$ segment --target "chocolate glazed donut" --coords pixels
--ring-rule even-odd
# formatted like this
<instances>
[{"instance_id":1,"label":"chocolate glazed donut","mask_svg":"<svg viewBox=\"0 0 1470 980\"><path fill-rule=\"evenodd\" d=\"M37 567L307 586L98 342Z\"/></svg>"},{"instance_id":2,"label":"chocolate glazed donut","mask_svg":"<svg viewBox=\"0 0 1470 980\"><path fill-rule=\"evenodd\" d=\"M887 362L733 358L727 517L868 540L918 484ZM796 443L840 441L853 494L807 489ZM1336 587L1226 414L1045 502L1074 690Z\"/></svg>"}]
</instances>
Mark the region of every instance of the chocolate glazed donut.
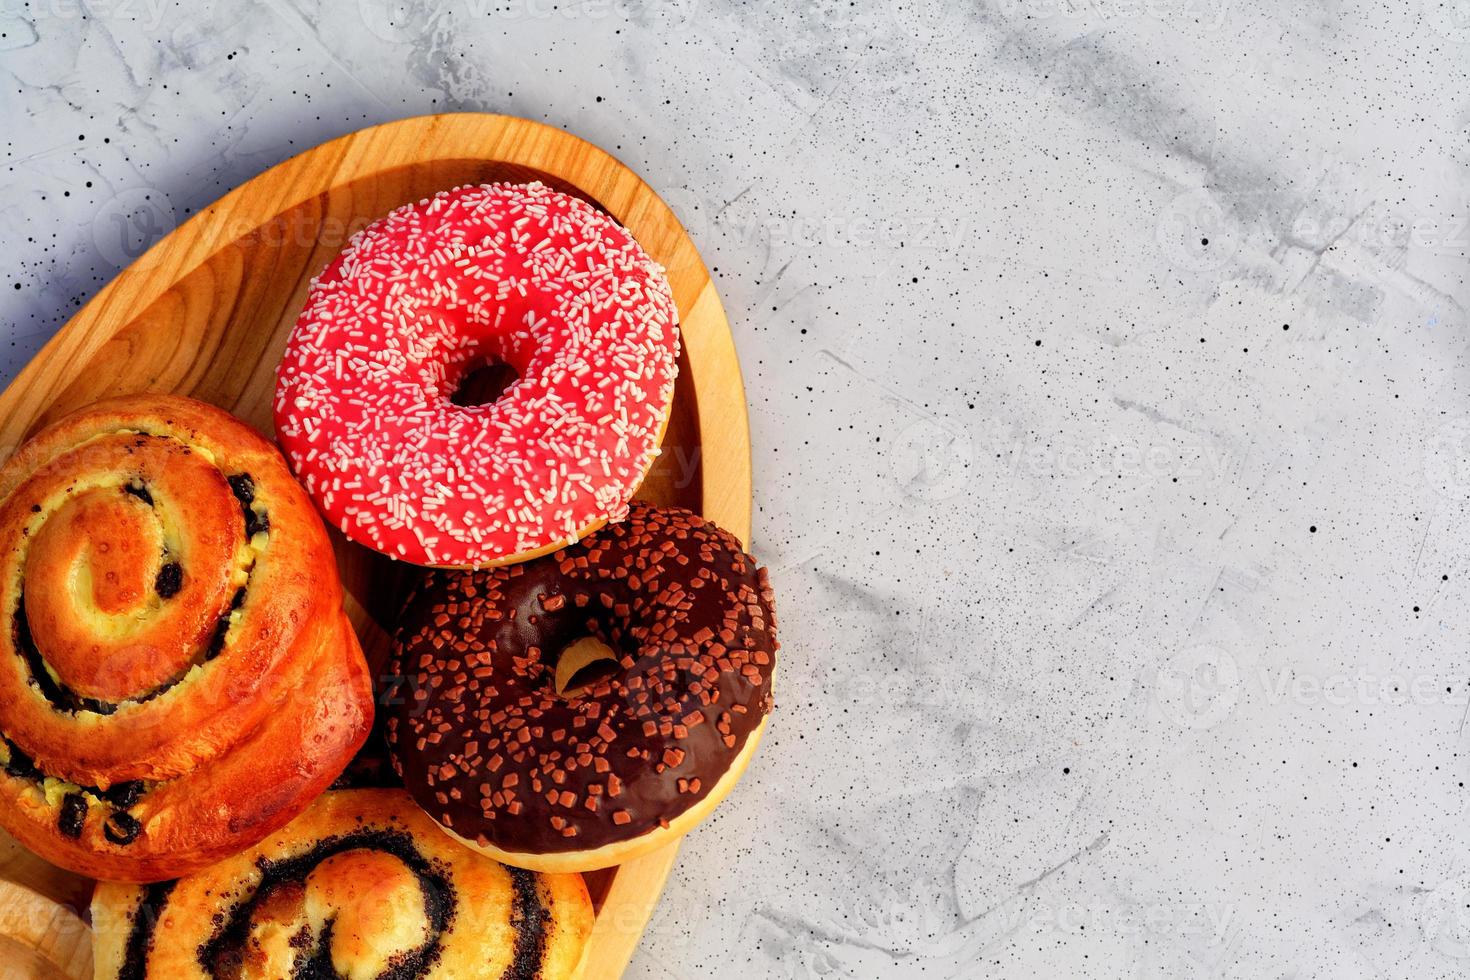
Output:
<instances>
[{"instance_id":1,"label":"chocolate glazed donut","mask_svg":"<svg viewBox=\"0 0 1470 980\"><path fill-rule=\"evenodd\" d=\"M594 916L584 883L575 875L548 876L503 867L445 837L402 790L345 790L324 794L302 815L249 850L178 881L142 886L102 883L93 898L96 976L108 980L215 978L372 977L387 980L484 977L493 980L562 980L579 974Z\"/></svg>"},{"instance_id":2,"label":"chocolate glazed donut","mask_svg":"<svg viewBox=\"0 0 1470 980\"><path fill-rule=\"evenodd\" d=\"M404 683L387 710L386 733L394 764L418 802L454 836L507 864L539 870L586 871L621 863L686 833L731 789L754 751L770 709L777 642L772 595L765 575L731 535L688 511L634 502L629 517L551 555L519 565L480 571L430 573L407 603L396 641L395 665ZM595 680L566 689L566 658L578 656L589 636L612 654Z\"/></svg>"}]
</instances>

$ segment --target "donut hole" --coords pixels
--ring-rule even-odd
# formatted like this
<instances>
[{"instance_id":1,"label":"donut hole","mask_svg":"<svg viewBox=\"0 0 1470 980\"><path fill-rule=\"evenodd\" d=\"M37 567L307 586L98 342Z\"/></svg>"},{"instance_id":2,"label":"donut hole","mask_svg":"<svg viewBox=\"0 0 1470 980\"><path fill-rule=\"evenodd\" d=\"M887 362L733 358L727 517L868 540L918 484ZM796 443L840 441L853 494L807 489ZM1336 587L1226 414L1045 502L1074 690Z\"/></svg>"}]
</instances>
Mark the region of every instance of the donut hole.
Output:
<instances>
[{"instance_id":1,"label":"donut hole","mask_svg":"<svg viewBox=\"0 0 1470 980\"><path fill-rule=\"evenodd\" d=\"M555 678L555 690L560 696L574 696L601 680L613 675L618 665L618 655L598 637L584 636L568 644L557 659Z\"/></svg>"},{"instance_id":2,"label":"donut hole","mask_svg":"<svg viewBox=\"0 0 1470 980\"><path fill-rule=\"evenodd\" d=\"M471 407L493 404L514 384L519 380L519 373L510 364L491 359L472 364L461 376L455 390L450 398L452 404L462 407Z\"/></svg>"}]
</instances>

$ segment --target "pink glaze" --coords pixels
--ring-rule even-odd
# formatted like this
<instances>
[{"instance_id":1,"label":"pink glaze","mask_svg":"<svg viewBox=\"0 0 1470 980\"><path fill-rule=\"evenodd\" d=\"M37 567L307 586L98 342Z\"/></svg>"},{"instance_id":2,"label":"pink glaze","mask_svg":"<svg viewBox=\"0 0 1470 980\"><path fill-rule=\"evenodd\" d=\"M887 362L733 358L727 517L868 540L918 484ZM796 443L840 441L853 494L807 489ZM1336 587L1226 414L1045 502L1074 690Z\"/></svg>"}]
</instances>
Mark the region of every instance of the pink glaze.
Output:
<instances>
[{"instance_id":1,"label":"pink glaze","mask_svg":"<svg viewBox=\"0 0 1470 980\"><path fill-rule=\"evenodd\" d=\"M275 432L294 470L328 520L353 540L396 558L424 565L479 566L571 540L591 524L620 520L652 460L671 399L677 370L677 312L663 272L619 224L584 202L537 184L466 186L402 207L360 232L315 281L277 373ZM492 404L462 407L450 401L465 373L496 360L512 366L520 377Z\"/></svg>"}]
</instances>

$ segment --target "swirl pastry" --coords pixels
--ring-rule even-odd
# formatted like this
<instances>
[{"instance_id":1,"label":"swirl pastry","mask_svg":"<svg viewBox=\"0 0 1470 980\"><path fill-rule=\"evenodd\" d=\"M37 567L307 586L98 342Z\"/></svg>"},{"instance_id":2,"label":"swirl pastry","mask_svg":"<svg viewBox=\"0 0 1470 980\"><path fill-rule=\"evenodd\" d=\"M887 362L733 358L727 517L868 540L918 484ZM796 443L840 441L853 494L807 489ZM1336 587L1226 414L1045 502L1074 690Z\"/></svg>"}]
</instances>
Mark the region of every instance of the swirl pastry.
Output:
<instances>
[{"instance_id":1,"label":"swirl pastry","mask_svg":"<svg viewBox=\"0 0 1470 980\"><path fill-rule=\"evenodd\" d=\"M333 554L320 519L272 446L247 426L211 406L175 396L133 396L98 403L42 431L0 469L0 824L41 857L80 873L111 880L148 881L177 877L250 845L295 816L334 779L362 743L371 725L371 684L362 652L345 617Z\"/></svg>"},{"instance_id":2,"label":"swirl pastry","mask_svg":"<svg viewBox=\"0 0 1470 980\"><path fill-rule=\"evenodd\" d=\"M328 792L297 819L247 851L175 882L145 886L102 883L92 902L97 978L108 980L319 977L380 978L534 978L554 980L579 976L593 921L592 906L580 875L541 875L510 869L452 841L400 789Z\"/></svg>"}]
</instances>

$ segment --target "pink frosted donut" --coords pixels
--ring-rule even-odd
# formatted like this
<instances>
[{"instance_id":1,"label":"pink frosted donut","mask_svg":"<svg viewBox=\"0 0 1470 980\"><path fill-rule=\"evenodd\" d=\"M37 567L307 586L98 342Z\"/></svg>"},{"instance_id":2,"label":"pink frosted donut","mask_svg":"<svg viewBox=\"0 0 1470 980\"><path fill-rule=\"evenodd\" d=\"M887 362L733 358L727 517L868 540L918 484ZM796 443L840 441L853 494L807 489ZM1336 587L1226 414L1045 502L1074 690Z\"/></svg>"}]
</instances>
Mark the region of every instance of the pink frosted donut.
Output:
<instances>
[{"instance_id":1,"label":"pink frosted donut","mask_svg":"<svg viewBox=\"0 0 1470 980\"><path fill-rule=\"evenodd\" d=\"M462 567L506 564L552 550L626 514L628 503L656 455L677 374L677 312L663 272L620 224L583 201L536 184L465 186L401 208L359 232L313 284L280 366L274 407L276 434L298 477L328 519L358 543L415 564ZM482 364L507 363L519 377L494 403L461 407L450 400L465 375Z\"/></svg>"}]
</instances>

